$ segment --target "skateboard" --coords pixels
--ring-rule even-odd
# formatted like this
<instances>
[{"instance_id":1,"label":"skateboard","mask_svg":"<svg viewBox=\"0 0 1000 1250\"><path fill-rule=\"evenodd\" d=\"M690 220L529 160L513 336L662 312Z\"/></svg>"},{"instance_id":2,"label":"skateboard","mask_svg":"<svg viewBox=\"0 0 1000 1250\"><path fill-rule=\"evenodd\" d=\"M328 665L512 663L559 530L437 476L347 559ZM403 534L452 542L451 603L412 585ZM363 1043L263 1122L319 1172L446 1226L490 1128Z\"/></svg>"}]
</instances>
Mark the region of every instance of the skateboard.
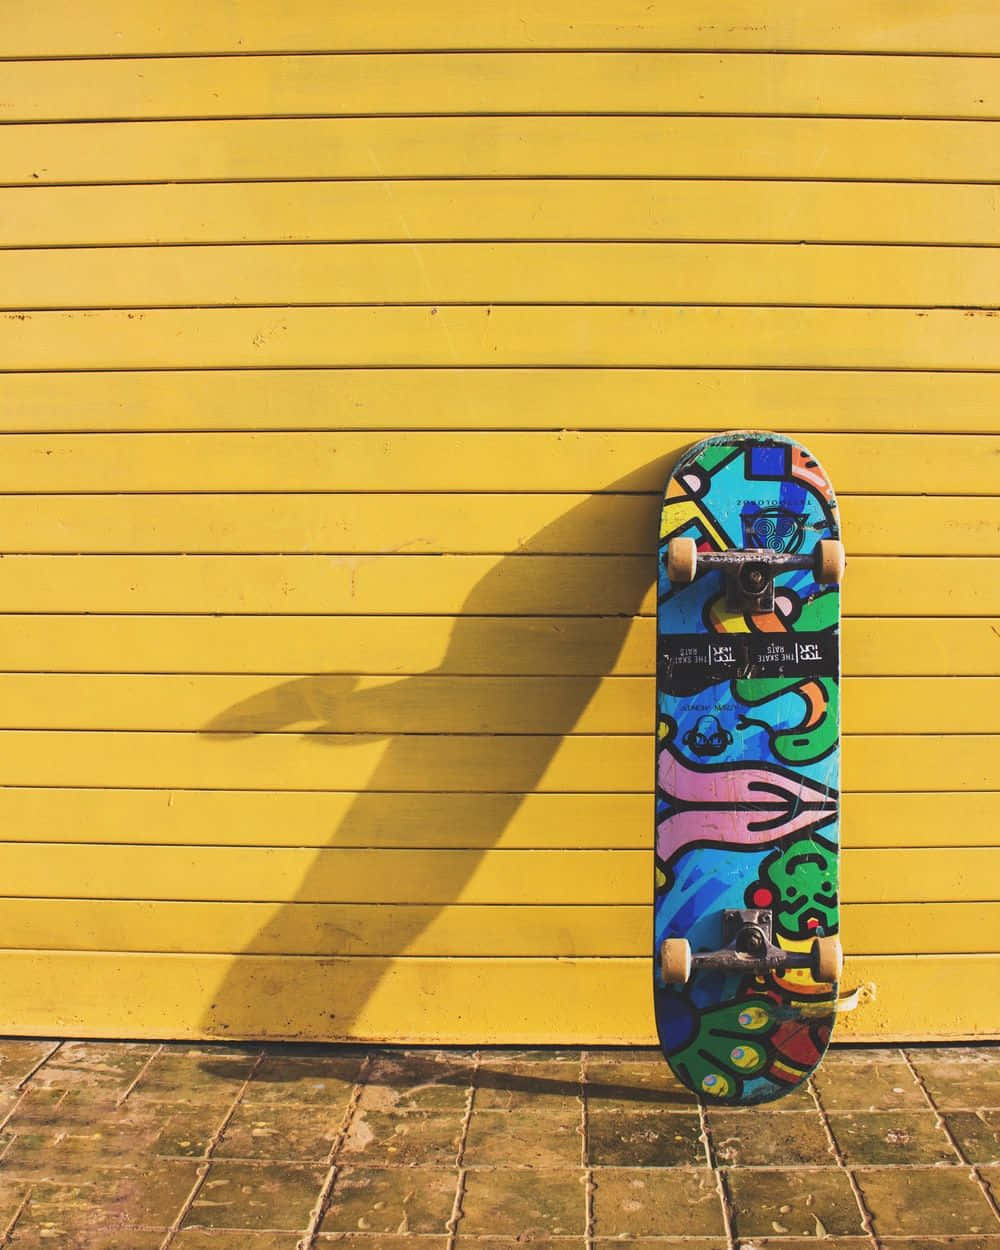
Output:
<instances>
[{"instance_id":1,"label":"skateboard","mask_svg":"<svg viewBox=\"0 0 1000 1250\"><path fill-rule=\"evenodd\" d=\"M820 1061L828 1044L838 1004L842 959L838 930L839 653L840 586L845 561L833 488L814 456L793 440L769 433L740 431L706 439L684 452L667 483L661 516L658 579L654 944L654 1003L659 1042L676 1077L707 1101L740 1105L770 1101L798 1087Z\"/></svg>"}]
</instances>

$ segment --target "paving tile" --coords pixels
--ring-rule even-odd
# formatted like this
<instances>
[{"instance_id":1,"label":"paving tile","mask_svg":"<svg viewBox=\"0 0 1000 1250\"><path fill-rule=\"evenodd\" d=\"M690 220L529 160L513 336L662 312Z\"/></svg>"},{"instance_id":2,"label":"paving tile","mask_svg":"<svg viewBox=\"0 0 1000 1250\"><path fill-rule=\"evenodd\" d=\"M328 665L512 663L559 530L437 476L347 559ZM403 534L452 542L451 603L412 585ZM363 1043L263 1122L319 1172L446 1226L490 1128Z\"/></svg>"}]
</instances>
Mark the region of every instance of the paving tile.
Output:
<instances>
[{"instance_id":1,"label":"paving tile","mask_svg":"<svg viewBox=\"0 0 1000 1250\"><path fill-rule=\"evenodd\" d=\"M463 1162L465 1167L478 1167L495 1164L531 1168L567 1168L580 1167L582 1158L581 1107L578 1103L576 1108L567 1112L539 1115L532 1111L508 1111L475 1110L470 1122Z\"/></svg>"},{"instance_id":2,"label":"paving tile","mask_svg":"<svg viewBox=\"0 0 1000 1250\"><path fill-rule=\"evenodd\" d=\"M256 1232L248 1230L219 1230L183 1229L170 1244L170 1250L297 1250L300 1236L299 1232ZM377 1250L370 1241L367 1250Z\"/></svg>"},{"instance_id":3,"label":"paving tile","mask_svg":"<svg viewBox=\"0 0 1000 1250\"><path fill-rule=\"evenodd\" d=\"M913 1238L908 1236L903 1240L890 1239L882 1243L887 1250L997 1250L1000 1245L1000 1235L985 1234L981 1236L968 1236L954 1237L950 1236ZM827 1250L827 1243L824 1243L823 1250ZM774 1250L777 1250L777 1243L774 1243ZM784 1245L780 1250L787 1250Z\"/></svg>"},{"instance_id":4,"label":"paving tile","mask_svg":"<svg viewBox=\"0 0 1000 1250\"><path fill-rule=\"evenodd\" d=\"M722 1203L714 1173L706 1169L600 1169L594 1173L594 1232L596 1237L643 1237L670 1234L674 1236L720 1236L725 1232Z\"/></svg>"},{"instance_id":5,"label":"paving tile","mask_svg":"<svg viewBox=\"0 0 1000 1250\"><path fill-rule=\"evenodd\" d=\"M821 1116L816 1110L780 1112L757 1109L751 1117L741 1111L729 1112L712 1108L707 1113L708 1128L718 1165L728 1166L781 1166L798 1164L830 1167L835 1161Z\"/></svg>"},{"instance_id":6,"label":"paving tile","mask_svg":"<svg viewBox=\"0 0 1000 1250\"><path fill-rule=\"evenodd\" d=\"M341 1250L447 1250L448 1237L423 1235L416 1236L404 1235L400 1236L386 1235L379 1236L377 1242L370 1234L337 1232L318 1234L317 1245L330 1247L339 1246ZM486 1243L474 1242L485 1250L500 1250L504 1243ZM530 1250L537 1250L534 1243ZM204 1250L212 1250L208 1246Z\"/></svg>"},{"instance_id":7,"label":"paving tile","mask_svg":"<svg viewBox=\"0 0 1000 1250\"><path fill-rule=\"evenodd\" d=\"M586 1230L586 1198L584 1174L581 1170L555 1171L546 1170L528 1171L499 1169L490 1171L472 1171L467 1174L458 1231L465 1239L473 1235L515 1239L531 1242L553 1236L583 1236Z\"/></svg>"},{"instance_id":8,"label":"paving tile","mask_svg":"<svg viewBox=\"0 0 1000 1250\"><path fill-rule=\"evenodd\" d=\"M579 1065L539 1065L479 1070L476 1081L475 1108L485 1110L517 1110L561 1117L575 1115L579 1117L582 1111L581 1088L579 1077Z\"/></svg>"},{"instance_id":9,"label":"paving tile","mask_svg":"<svg viewBox=\"0 0 1000 1250\"><path fill-rule=\"evenodd\" d=\"M585 1095L589 1107L608 1109L617 1108L624 1112L643 1110L685 1110L697 1105L698 1098L678 1081L661 1056L656 1063L608 1060L587 1061Z\"/></svg>"},{"instance_id":10,"label":"paving tile","mask_svg":"<svg viewBox=\"0 0 1000 1250\"><path fill-rule=\"evenodd\" d=\"M857 1169L855 1175L866 1205L872 1216L874 1232L879 1236L917 1234L937 1236L986 1232L1000 1234L1000 1225L968 1167L956 1166Z\"/></svg>"},{"instance_id":11,"label":"paving tile","mask_svg":"<svg viewBox=\"0 0 1000 1250\"><path fill-rule=\"evenodd\" d=\"M283 1230L301 1230L306 1227L326 1175L325 1168L292 1163L247 1163L223 1160L211 1163L207 1176L183 1222L183 1227Z\"/></svg>"},{"instance_id":12,"label":"paving tile","mask_svg":"<svg viewBox=\"0 0 1000 1250\"><path fill-rule=\"evenodd\" d=\"M456 1167L465 1112L427 1112L415 1111L400 1113L369 1111L360 1107L351 1120L338 1156L338 1161L353 1166L376 1167L402 1167L425 1166L443 1168Z\"/></svg>"},{"instance_id":13,"label":"paving tile","mask_svg":"<svg viewBox=\"0 0 1000 1250\"><path fill-rule=\"evenodd\" d=\"M922 1111L830 1112L829 1117L832 1131L848 1165L957 1163L959 1158L933 1110Z\"/></svg>"},{"instance_id":14,"label":"paving tile","mask_svg":"<svg viewBox=\"0 0 1000 1250\"><path fill-rule=\"evenodd\" d=\"M34 1041L36 1040L2 1039L0 1043L0 1090L10 1090L17 1086L55 1046L56 1042L52 1040Z\"/></svg>"},{"instance_id":15,"label":"paving tile","mask_svg":"<svg viewBox=\"0 0 1000 1250\"><path fill-rule=\"evenodd\" d=\"M98 1100L123 1095L157 1050L156 1044L140 1043L66 1042L32 1078L32 1087L73 1091L79 1099L89 1092Z\"/></svg>"},{"instance_id":16,"label":"paving tile","mask_svg":"<svg viewBox=\"0 0 1000 1250\"><path fill-rule=\"evenodd\" d=\"M979 1174L985 1181L989 1189L995 1204L1000 1206L1000 1166L989 1165L978 1168Z\"/></svg>"},{"instance_id":17,"label":"paving tile","mask_svg":"<svg viewBox=\"0 0 1000 1250\"><path fill-rule=\"evenodd\" d=\"M788 1236L824 1237L829 1236L861 1235L865 1232L862 1217L847 1174L837 1167L825 1168L733 1170L725 1172L725 1182L732 1199L735 1234L740 1238Z\"/></svg>"},{"instance_id":18,"label":"paving tile","mask_svg":"<svg viewBox=\"0 0 1000 1250\"><path fill-rule=\"evenodd\" d=\"M634 1243L638 1250L728 1250L728 1244L724 1237L700 1238L643 1237L641 1241ZM600 1247L622 1246L623 1241L621 1237L596 1238L595 1244ZM864 1250L870 1250L870 1245L866 1241ZM823 1250L830 1250L826 1243ZM556 1243L551 1243L554 1250ZM530 1250L534 1250L533 1244Z\"/></svg>"},{"instance_id":19,"label":"paving tile","mask_svg":"<svg viewBox=\"0 0 1000 1250\"><path fill-rule=\"evenodd\" d=\"M7 1226L30 1191L30 1184L13 1179L7 1173L0 1177L0 1231Z\"/></svg>"},{"instance_id":20,"label":"paving tile","mask_svg":"<svg viewBox=\"0 0 1000 1250\"><path fill-rule=\"evenodd\" d=\"M927 1109L926 1098L905 1061L896 1050L876 1050L871 1052L851 1051L829 1051L811 1079L826 1110L858 1110Z\"/></svg>"},{"instance_id":21,"label":"paving tile","mask_svg":"<svg viewBox=\"0 0 1000 1250\"><path fill-rule=\"evenodd\" d=\"M963 1109L967 1110L1000 1109L1000 1047L978 1047L963 1049L915 1048L908 1050L912 1063L935 1103L940 1109Z\"/></svg>"},{"instance_id":22,"label":"paving tile","mask_svg":"<svg viewBox=\"0 0 1000 1250\"><path fill-rule=\"evenodd\" d=\"M246 1104L314 1103L329 1107L334 1104L345 1108L363 1071L364 1055L355 1053L344 1055L291 1055L281 1052L266 1054L254 1072L242 1100Z\"/></svg>"},{"instance_id":23,"label":"paving tile","mask_svg":"<svg viewBox=\"0 0 1000 1250\"><path fill-rule=\"evenodd\" d=\"M462 1064L450 1064L438 1059L403 1055L398 1057L381 1057L373 1061L360 1096L358 1107L373 1111L440 1110L465 1109L475 1077L475 1068Z\"/></svg>"},{"instance_id":24,"label":"paving tile","mask_svg":"<svg viewBox=\"0 0 1000 1250\"><path fill-rule=\"evenodd\" d=\"M16 1227L24 1238L29 1232L41 1235L47 1229L63 1230L66 1236L93 1238L98 1234L133 1228L167 1230L181 1210L197 1179L199 1166L195 1160L161 1160L156 1165L155 1184L150 1184L150 1170L141 1167L111 1169L95 1167L83 1178L63 1183L46 1179L35 1181L30 1188L30 1199ZM59 1245L53 1237L49 1244Z\"/></svg>"},{"instance_id":25,"label":"paving tile","mask_svg":"<svg viewBox=\"0 0 1000 1250\"><path fill-rule=\"evenodd\" d=\"M79 1178L95 1167L131 1167L143 1156L203 1157L220 1122L220 1114L215 1108L194 1104L107 1105L97 1115L86 1101L82 1104L64 1098L54 1103L28 1102L11 1116L8 1124L15 1137L2 1163L9 1174L21 1176L47 1176L52 1179Z\"/></svg>"},{"instance_id":26,"label":"paving tile","mask_svg":"<svg viewBox=\"0 0 1000 1250\"><path fill-rule=\"evenodd\" d=\"M969 1162L977 1164L1000 1163L1000 1111L985 1110L977 1112L958 1111L945 1113L943 1118L948 1128L955 1138L964 1156Z\"/></svg>"},{"instance_id":27,"label":"paving tile","mask_svg":"<svg viewBox=\"0 0 1000 1250\"><path fill-rule=\"evenodd\" d=\"M215 1158L268 1159L325 1163L339 1132L344 1113L335 1106L330 1109L315 1105L280 1106L275 1104L240 1104L229 1121L214 1153Z\"/></svg>"},{"instance_id":28,"label":"paving tile","mask_svg":"<svg viewBox=\"0 0 1000 1250\"><path fill-rule=\"evenodd\" d=\"M700 1116L695 1112L675 1113L668 1115L643 1110L623 1116L615 1111L592 1110L588 1115L587 1138L588 1163L593 1166L644 1167L707 1166L707 1157L701 1131Z\"/></svg>"},{"instance_id":29,"label":"paving tile","mask_svg":"<svg viewBox=\"0 0 1000 1250\"><path fill-rule=\"evenodd\" d=\"M199 1103L224 1108L231 1104L252 1072L256 1054L197 1048L171 1048L164 1050L154 1056L129 1096L133 1103L153 1101L177 1103L182 1102Z\"/></svg>"},{"instance_id":30,"label":"paving tile","mask_svg":"<svg viewBox=\"0 0 1000 1250\"><path fill-rule=\"evenodd\" d=\"M145 1230L133 1229L114 1231L95 1229L73 1229L60 1222L44 1223L34 1228L22 1227L16 1228L9 1241L4 1244L18 1250L160 1250L164 1237L163 1230Z\"/></svg>"},{"instance_id":31,"label":"paving tile","mask_svg":"<svg viewBox=\"0 0 1000 1250\"><path fill-rule=\"evenodd\" d=\"M452 1214L458 1179L458 1170L379 1169L354 1167L344 1167L338 1171L321 1228L322 1232L367 1232L403 1234L444 1233Z\"/></svg>"},{"instance_id":32,"label":"paving tile","mask_svg":"<svg viewBox=\"0 0 1000 1250\"><path fill-rule=\"evenodd\" d=\"M737 1250L817 1250L817 1236L792 1238L783 1236L755 1237L750 1241L737 1241ZM872 1239L866 1235L824 1236L821 1241L822 1250L872 1250ZM912 1250L912 1244L908 1239L904 1246L897 1246L895 1250ZM961 1248L954 1246L951 1250L970 1250L963 1241ZM938 1250L946 1250L943 1246ZM887 1248L893 1243L887 1243Z\"/></svg>"},{"instance_id":33,"label":"paving tile","mask_svg":"<svg viewBox=\"0 0 1000 1250\"><path fill-rule=\"evenodd\" d=\"M463 1237L459 1235L455 1241L459 1250L587 1250L588 1243L585 1237L568 1237L540 1238L533 1237L527 1241L515 1237L497 1238ZM697 1246L687 1242L685 1250L700 1250ZM410 1242L409 1250L413 1250L414 1243ZM397 1250L407 1250L401 1244ZM642 1243L644 1247L649 1243Z\"/></svg>"},{"instance_id":34,"label":"paving tile","mask_svg":"<svg viewBox=\"0 0 1000 1250\"><path fill-rule=\"evenodd\" d=\"M514 1047L487 1047L477 1052L481 1066L541 1064L573 1064L579 1070L581 1051L573 1048L525 1049ZM448 1051L449 1056L459 1052Z\"/></svg>"}]
</instances>

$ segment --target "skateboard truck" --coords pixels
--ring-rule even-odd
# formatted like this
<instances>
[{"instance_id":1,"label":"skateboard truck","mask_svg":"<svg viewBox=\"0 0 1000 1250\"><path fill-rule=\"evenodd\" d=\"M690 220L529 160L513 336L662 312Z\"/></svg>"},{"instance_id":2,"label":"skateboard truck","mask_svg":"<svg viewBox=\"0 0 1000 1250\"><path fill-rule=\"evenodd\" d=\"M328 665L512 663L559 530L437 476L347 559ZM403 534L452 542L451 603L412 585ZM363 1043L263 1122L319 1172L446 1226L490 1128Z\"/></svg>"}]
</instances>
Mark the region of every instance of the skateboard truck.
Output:
<instances>
[{"instance_id":1,"label":"skateboard truck","mask_svg":"<svg viewBox=\"0 0 1000 1250\"><path fill-rule=\"evenodd\" d=\"M811 570L819 584L835 584L842 580L845 562L843 544L837 540L820 540L810 554L786 553L764 548L740 549L725 551L698 551L694 538L680 537L669 540L667 555L667 571L670 582L676 586L692 582L701 569L719 569L725 574L727 606L731 611L753 614L774 612L774 577L781 571L797 569Z\"/></svg>"},{"instance_id":2,"label":"skateboard truck","mask_svg":"<svg viewBox=\"0 0 1000 1250\"><path fill-rule=\"evenodd\" d=\"M791 968L808 968L817 982L830 983L840 980L843 962L839 938L832 936L814 939L808 952L788 951L773 942L773 918L770 909L747 910L727 910L723 912L723 946L717 950L693 954L687 939L665 939L661 947L660 957L663 980L669 984L685 984L695 972L712 970L756 974L772 971L782 973Z\"/></svg>"}]
</instances>

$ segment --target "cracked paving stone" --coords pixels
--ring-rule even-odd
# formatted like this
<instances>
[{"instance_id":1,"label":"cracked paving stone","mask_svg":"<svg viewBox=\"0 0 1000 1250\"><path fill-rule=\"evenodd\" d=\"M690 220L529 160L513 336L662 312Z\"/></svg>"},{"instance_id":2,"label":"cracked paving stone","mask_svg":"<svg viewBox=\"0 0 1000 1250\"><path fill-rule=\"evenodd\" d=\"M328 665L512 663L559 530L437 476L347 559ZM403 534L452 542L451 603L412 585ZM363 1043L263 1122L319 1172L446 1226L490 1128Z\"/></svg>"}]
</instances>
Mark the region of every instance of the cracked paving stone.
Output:
<instances>
[{"instance_id":1,"label":"cracked paving stone","mask_svg":"<svg viewBox=\"0 0 1000 1250\"><path fill-rule=\"evenodd\" d=\"M869 1111L903 1109L927 1110L926 1098L904 1059L896 1051L882 1052L829 1051L812 1078L825 1110Z\"/></svg>"},{"instance_id":2,"label":"cracked paving stone","mask_svg":"<svg viewBox=\"0 0 1000 1250\"><path fill-rule=\"evenodd\" d=\"M646 1237L668 1234L690 1236L719 1236L725 1233L722 1204L714 1174L707 1169L652 1169L599 1169L594 1174L594 1234L597 1238L620 1237Z\"/></svg>"},{"instance_id":3,"label":"cracked paving stone","mask_svg":"<svg viewBox=\"0 0 1000 1250\"><path fill-rule=\"evenodd\" d=\"M975 1164L1000 1163L1000 1111L985 1110L977 1112L958 1111L945 1113L943 1119L956 1140L966 1159Z\"/></svg>"},{"instance_id":4,"label":"cracked paving stone","mask_svg":"<svg viewBox=\"0 0 1000 1250\"><path fill-rule=\"evenodd\" d=\"M288 1231L301 1230L307 1226L311 1211L320 1193L326 1173L324 1168L292 1163L248 1163L221 1161L212 1163L205 1180L183 1222L183 1227L257 1229Z\"/></svg>"},{"instance_id":5,"label":"cracked paving stone","mask_svg":"<svg viewBox=\"0 0 1000 1250\"><path fill-rule=\"evenodd\" d=\"M781 1166L797 1164L820 1166L831 1166L835 1160L821 1117L817 1111L777 1112L757 1108L752 1120L741 1111L730 1112L712 1109L708 1113L708 1127L718 1164L724 1166Z\"/></svg>"},{"instance_id":6,"label":"cracked paving stone","mask_svg":"<svg viewBox=\"0 0 1000 1250\"><path fill-rule=\"evenodd\" d=\"M865 1231L861 1214L848 1177L841 1169L832 1167L820 1169L807 1168L791 1170L767 1169L726 1171L725 1182L732 1198L735 1234L740 1238L794 1236L821 1237L861 1234Z\"/></svg>"},{"instance_id":7,"label":"cracked paving stone","mask_svg":"<svg viewBox=\"0 0 1000 1250\"><path fill-rule=\"evenodd\" d=\"M591 1166L663 1167L708 1165L699 1116L693 1112L664 1115L643 1111L624 1117L616 1112L593 1110L588 1117L587 1136L588 1161Z\"/></svg>"},{"instance_id":8,"label":"cracked paving stone","mask_svg":"<svg viewBox=\"0 0 1000 1250\"><path fill-rule=\"evenodd\" d=\"M907 1049L910 1059L936 1105L943 1110L959 1109L966 1110L1000 1109L1000 1047L979 1047L960 1051L951 1049Z\"/></svg>"},{"instance_id":9,"label":"cracked paving stone","mask_svg":"<svg viewBox=\"0 0 1000 1250\"><path fill-rule=\"evenodd\" d=\"M356 1166L387 1167L427 1166L440 1168L457 1166L464 1113L415 1112L391 1113L359 1109L351 1120L338 1156L342 1162Z\"/></svg>"},{"instance_id":10,"label":"cracked paving stone","mask_svg":"<svg viewBox=\"0 0 1000 1250\"><path fill-rule=\"evenodd\" d=\"M466 1238L476 1235L503 1238L508 1237L533 1243L547 1237L584 1235L586 1223L586 1198L584 1174L580 1171L538 1171L499 1169L467 1173L459 1231Z\"/></svg>"},{"instance_id":11,"label":"cracked paving stone","mask_svg":"<svg viewBox=\"0 0 1000 1250\"><path fill-rule=\"evenodd\" d=\"M854 1173L865 1203L872 1216L874 1232L879 1236L914 1234L931 1235L986 1233L1000 1234L1000 1224L967 1166L947 1166L899 1168L863 1168Z\"/></svg>"},{"instance_id":12,"label":"cracked paving stone","mask_svg":"<svg viewBox=\"0 0 1000 1250\"><path fill-rule=\"evenodd\" d=\"M265 1159L306 1161L322 1164L327 1160L340 1129L344 1113L335 1107L329 1109L309 1104L283 1107L271 1104L244 1104L239 1105L227 1125L215 1153L215 1158Z\"/></svg>"},{"instance_id":13,"label":"cracked paving stone","mask_svg":"<svg viewBox=\"0 0 1000 1250\"><path fill-rule=\"evenodd\" d=\"M328 1206L321 1225L321 1232L366 1232L403 1234L444 1233L452 1212L458 1180L457 1170L443 1170L394 1168L376 1169L349 1166L338 1170Z\"/></svg>"},{"instance_id":14,"label":"cracked paving stone","mask_svg":"<svg viewBox=\"0 0 1000 1250\"><path fill-rule=\"evenodd\" d=\"M831 1112L828 1117L837 1143L848 1165L884 1164L954 1163L958 1161L956 1153L943 1129L939 1126L935 1112L921 1111L854 1112Z\"/></svg>"},{"instance_id":15,"label":"cracked paving stone","mask_svg":"<svg viewBox=\"0 0 1000 1250\"><path fill-rule=\"evenodd\" d=\"M281 1103L316 1103L329 1109L335 1105L341 1109L346 1108L362 1072L364 1055L328 1055L296 1056L282 1054L266 1054L253 1074L242 1100L246 1104Z\"/></svg>"},{"instance_id":16,"label":"cracked paving stone","mask_svg":"<svg viewBox=\"0 0 1000 1250\"><path fill-rule=\"evenodd\" d=\"M582 1141L581 1130L581 1110L578 1104L574 1112L543 1115L518 1111L475 1111L470 1122L463 1163L467 1167L500 1164L510 1167L551 1168L580 1166Z\"/></svg>"}]
</instances>

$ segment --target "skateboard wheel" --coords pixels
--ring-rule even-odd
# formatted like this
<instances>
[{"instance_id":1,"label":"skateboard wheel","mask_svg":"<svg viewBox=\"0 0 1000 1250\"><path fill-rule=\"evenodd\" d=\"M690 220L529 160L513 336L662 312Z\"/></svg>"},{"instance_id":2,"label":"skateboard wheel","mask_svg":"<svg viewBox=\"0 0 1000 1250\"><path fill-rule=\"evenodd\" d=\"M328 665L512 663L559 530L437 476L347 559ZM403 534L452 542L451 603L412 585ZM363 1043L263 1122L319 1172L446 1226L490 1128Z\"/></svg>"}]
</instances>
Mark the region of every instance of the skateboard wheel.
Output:
<instances>
[{"instance_id":1,"label":"skateboard wheel","mask_svg":"<svg viewBox=\"0 0 1000 1250\"><path fill-rule=\"evenodd\" d=\"M817 582L821 584L836 584L842 581L846 564L846 559L843 543L837 540L820 540L814 551L814 569Z\"/></svg>"},{"instance_id":2,"label":"skateboard wheel","mask_svg":"<svg viewBox=\"0 0 1000 1250\"><path fill-rule=\"evenodd\" d=\"M839 937L835 936L825 936L814 940L811 947L812 973L815 981L826 984L840 981L843 969L843 953Z\"/></svg>"},{"instance_id":3,"label":"skateboard wheel","mask_svg":"<svg viewBox=\"0 0 1000 1250\"><path fill-rule=\"evenodd\" d=\"M691 971L691 948L689 942L685 939L665 939L661 946L661 971L664 982L668 984L684 984L690 979Z\"/></svg>"},{"instance_id":4,"label":"skateboard wheel","mask_svg":"<svg viewBox=\"0 0 1000 1250\"><path fill-rule=\"evenodd\" d=\"M667 571L670 582L679 585L687 584L693 581L696 575L697 567L697 550L694 538L680 537L669 540L668 544L667 563Z\"/></svg>"}]
</instances>

